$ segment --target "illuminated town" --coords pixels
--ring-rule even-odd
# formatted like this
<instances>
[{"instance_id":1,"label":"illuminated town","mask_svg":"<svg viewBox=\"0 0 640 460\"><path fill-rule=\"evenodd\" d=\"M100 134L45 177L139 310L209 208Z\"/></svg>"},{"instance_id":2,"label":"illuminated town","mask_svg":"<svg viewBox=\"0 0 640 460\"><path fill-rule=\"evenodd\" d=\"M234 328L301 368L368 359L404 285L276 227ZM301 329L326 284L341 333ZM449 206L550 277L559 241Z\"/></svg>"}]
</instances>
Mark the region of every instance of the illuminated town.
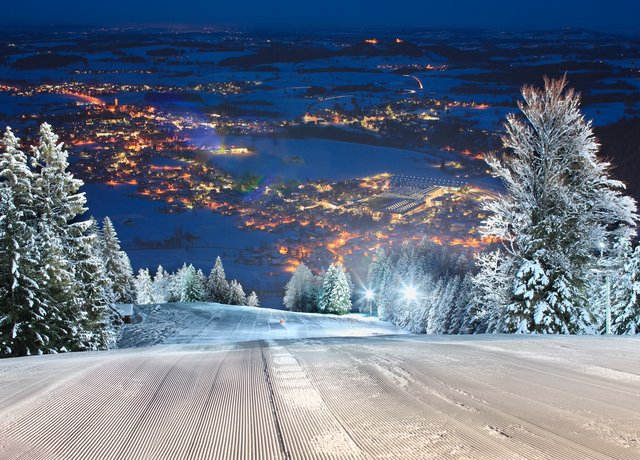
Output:
<instances>
[{"instance_id":1,"label":"illuminated town","mask_svg":"<svg viewBox=\"0 0 640 460\"><path fill-rule=\"evenodd\" d=\"M456 59L435 54L418 58L416 37L367 37L347 40L321 39L299 63L296 45L270 44L283 52L272 62L268 44L256 44L251 36L220 33L193 36L194 43L171 44L168 37L148 37L150 44L131 48L106 45L113 57L99 58L88 53L79 66L55 62L69 58L63 54L28 54L29 43L8 43L12 57L5 78L0 81L0 99L24 110L18 114L24 138L44 120L52 124L72 154L72 170L85 181L90 202L117 196L154 202L155 213L177 216L157 237L134 231L138 221L125 216L120 220L133 230L122 234L135 266L164 264L176 268L185 254L168 261L150 256L150 250L167 244L176 232L188 232L192 240L174 243L187 249L196 242L213 258L216 250L239 245L217 242L215 234L206 235L192 226L185 228L179 223L186 214L203 219L207 212L226 217L242 250L231 257L238 266L264 267L261 273L273 278L274 297L289 273L302 262L319 271L338 259L363 277L374 250L424 238L471 254L493 242L478 236L478 225L485 216L479 204L502 190L487 176L482 155L499 149L500 118L513 108L513 100L502 96L508 89L494 88L489 92L471 86ZM37 76L40 68L53 68L55 77L44 82ZM201 68L212 65L214 78L201 78ZM257 51L225 58L228 49ZM246 235L253 243L242 244ZM142 32L131 31L136 40Z\"/></svg>"}]
</instances>

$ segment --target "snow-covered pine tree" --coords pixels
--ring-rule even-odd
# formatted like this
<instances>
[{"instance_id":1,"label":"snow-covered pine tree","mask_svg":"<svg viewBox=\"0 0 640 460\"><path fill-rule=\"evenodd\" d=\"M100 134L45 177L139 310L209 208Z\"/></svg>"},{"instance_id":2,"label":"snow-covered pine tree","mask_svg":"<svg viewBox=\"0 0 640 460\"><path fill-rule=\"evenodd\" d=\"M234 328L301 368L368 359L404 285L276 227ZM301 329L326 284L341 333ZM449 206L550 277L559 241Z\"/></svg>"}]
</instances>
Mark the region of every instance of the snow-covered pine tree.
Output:
<instances>
[{"instance_id":1,"label":"snow-covered pine tree","mask_svg":"<svg viewBox=\"0 0 640 460\"><path fill-rule=\"evenodd\" d=\"M229 290L230 290L229 284L226 279L224 268L220 257L218 256L208 278L206 299L210 301L220 303L227 303L230 294Z\"/></svg>"},{"instance_id":2,"label":"snow-covered pine tree","mask_svg":"<svg viewBox=\"0 0 640 460\"><path fill-rule=\"evenodd\" d=\"M369 267L367 282L368 286L375 294L374 307L380 319L386 320L389 318L388 299L387 293L389 289L388 286L391 282L392 274L390 268L390 259L382 248L378 248L375 254L372 262Z\"/></svg>"},{"instance_id":3,"label":"snow-covered pine tree","mask_svg":"<svg viewBox=\"0 0 640 460\"><path fill-rule=\"evenodd\" d=\"M229 285L229 290L228 305L246 305L247 300L241 284L236 280L232 280Z\"/></svg>"},{"instance_id":4,"label":"snow-covered pine tree","mask_svg":"<svg viewBox=\"0 0 640 460\"><path fill-rule=\"evenodd\" d=\"M81 239L74 241L75 251L73 255L75 266L75 275L82 303L81 308L85 314L83 329L87 332L85 348L93 350L106 349L115 347L122 321L119 314L113 305L113 293L111 289L111 282L107 276L101 249L101 243L97 233L97 222L91 217L89 227Z\"/></svg>"},{"instance_id":5,"label":"snow-covered pine tree","mask_svg":"<svg viewBox=\"0 0 640 460\"><path fill-rule=\"evenodd\" d=\"M0 155L0 357L15 356L44 353L54 351L50 342L49 320L57 314L57 306L47 304L46 299L40 295L39 277L40 273L38 248L35 244L35 222L36 214L33 204L32 186L34 181L33 174L27 163L27 156L19 149L19 141L8 127L2 140L3 151Z\"/></svg>"},{"instance_id":6,"label":"snow-covered pine tree","mask_svg":"<svg viewBox=\"0 0 640 460\"><path fill-rule=\"evenodd\" d=\"M250 307L259 307L260 303L257 295L255 291L251 291L249 295L246 300L246 305Z\"/></svg>"},{"instance_id":7,"label":"snow-covered pine tree","mask_svg":"<svg viewBox=\"0 0 640 460\"><path fill-rule=\"evenodd\" d=\"M351 293L343 266L340 262L336 262L329 267L324 277L318 308L320 312L324 313L347 314L351 309Z\"/></svg>"},{"instance_id":8,"label":"snow-covered pine tree","mask_svg":"<svg viewBox=\"0 0 640 460\"><path fill-rule=\"evenodd\" d=\"M454 305L450 314L449 327L446 333L449 334L461 334L466 332L464 326L467 321L467 317L466 317L472 297L473 288L472 275L468 273L466 273L461 283L454 301Z\"/></svg>"},{"instance_id":9,"label":"snow-covered pine tree","mask_svg":"<svg viewBox=\"0 0 640 460\"><path fill-rule=\"evenodd\" d=\"M315 279L313 274L309 268L302 262L296 268L285 287L285 295L283 301L286 308L292 311L309 312L313 312L317 310L316 305L316 296L314 291L315 283Z\"/></svg>"},{"instance_id":10,"label":"snow-covered pine tree","mask_svg":"<svg viewBox=\"0 0 640 460\"><path fill-rule=\"evenodd\" d=\"M198 280L198 282L202 289L202 292L201 301L203 301L207 300L207 289L208 279L204 274L202 270L203 269L197 269L196 274L196 276Z\"/></svg>"},{"instance_id":11,"label":"snow-covered pine tree","mask_svg":"<svg viewBox=\"0 0 640 460\"><path fill-rule=\"evenodd\" d=\"M179 302L181 298L182 294L182 290L184 283L184 279L186 275L188 268L185 261L183 264L183 266L169 276L169 284L170 302Z\"/></svg>"},{"instance_id":12,"label":"snow-covered pine tree","mask_svg":"<svg viewBox=\"0 0 640 460\"><path fill-rule=\"evenodd\" d=\"M40 126L38 144L32 148L32 165L37 171L33 188L35 205L38 213L36 241L40 251L40 286L44 288L43 294L49 303L57 306L58 313L48 324L53 331L51 340L59 351L83 350L87 348L87 342L92 336L91 331L85 330L86 304L83 289L86 276L77 276L76 265L81 261L76 258L91 257L90 240L86 233L91 224L89 220L83 221L78 218L87 210L85 196L79 190L83 183L68 171L68 153L58 141L58 137L46 122Z\"/></svg>"},{"instance_id":13,"label":"snow-covered pine tree","mask_svg":"<svg viewBox=\"0 0 640 460\"><path fill-rule=\"evenodd\" d=\"M583 280L596 265L600 245L631 238L636 224L635 202L622 194L623 184L609 178L609 164L597 158L598 145L594 138L591 127L579 111L579 96L567 88L564 78L560 80L545 79L544 90L526 86L522 90L524 101L519 106L525 118L508 115L504 145L509 151L502 156L487 155L486 160L494 176L501 178L508 192L485 204L490 215L481 229L483 235L498 238L503 242L498 257L505 260L504 265L507 269L488 273L494 264L486 259L479 259L478 284L487 284L483 280L496 278L498 291L509 285L508 301L500 307L505 318L504 331L527 333L575 333L584 331L592 320Z\"/></svg>"},{"instance_id":14,"label":"snow-covered pine tree","mask_svg":"<svg viewBox=\"0 0 640 460\"><path fill-rule=\"evenodd\" d=\"M153 295L152 282L149 270L145 268L146 269L140 269L138 273L134 282L136 289L136 303L140 305L153 303Z\"/></svg>"},{"instance_id":15,"label":"snow-covered pine tree","mask_svg":"<svg viewBox=\"0 0 640 460\"><path fill-rule=\"evenodd\" d=\"M632 252L629 247L630 254L626 257L623 266L623 271L617 279L611 281L614 287L613 292L611 319L611 331L615 334L628 334L632 335L640 333L640 244Z\"/></svg>"},{"instance_id":16,"label":"snow-covered pine tree","mask_svg":"<svg viewBox=\"0 0 640 460\"><path fill-rule=\"evenodd\" d=\"M182 286L180 302L197 302L202 300L204 296L204 289L199 280L195 269L193 265L189 265L184 273L182 280Z\"/></svg>"},{"instance_id":17,"label":"snow-covered pine tree","mask_svg":"<svg viewBox=\"0 0 640 460\"><path fill-rule=\"evenodd\" d=\"M160 264L157 269L156 273L153 279L152 288L152 303L165 303L169 302L171 296L170 289L170 275L166 273L163 267Z\"/></svg>"},{"instance_id":18,"label":"snow-covered pine tree","mask_svg":"<svg viewBox=\"0 0 640 460\"><path fill-rule=\"evenodd\" d=\"M112 222L108 216L103 219L102 240L103 258L105 262L105 267L108 275L112 281L112 287L115 303L132 303L135 299L135 289L133 272L130 261L126 253L121 250L120 243L116 232Z\"/></svg>"}]
</instances>

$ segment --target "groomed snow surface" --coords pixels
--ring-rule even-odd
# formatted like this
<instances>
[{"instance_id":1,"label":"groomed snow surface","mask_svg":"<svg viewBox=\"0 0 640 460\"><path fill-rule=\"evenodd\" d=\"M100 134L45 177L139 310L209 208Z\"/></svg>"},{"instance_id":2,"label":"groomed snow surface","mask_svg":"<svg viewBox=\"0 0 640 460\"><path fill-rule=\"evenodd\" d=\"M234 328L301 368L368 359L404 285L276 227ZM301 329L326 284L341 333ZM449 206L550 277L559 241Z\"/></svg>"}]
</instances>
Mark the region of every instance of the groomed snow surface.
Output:
<instances>
[{"instance_id":1,"label":"groomed snow surface","mask_svg":"<svg viewBox=\"0 0 640 460\"><path fill-rule=\"evenodd\" d=\"M570 459L640 458L640 339L623 337L495 336L450 337L405 335L388 325L375 321L206 304L144 307L142 323L127 326L122 340L130 345L157 343L153 347L121 349L114 351L0 360L0 459L340 459L460 459Z\"/></svg>"}]
</instances>

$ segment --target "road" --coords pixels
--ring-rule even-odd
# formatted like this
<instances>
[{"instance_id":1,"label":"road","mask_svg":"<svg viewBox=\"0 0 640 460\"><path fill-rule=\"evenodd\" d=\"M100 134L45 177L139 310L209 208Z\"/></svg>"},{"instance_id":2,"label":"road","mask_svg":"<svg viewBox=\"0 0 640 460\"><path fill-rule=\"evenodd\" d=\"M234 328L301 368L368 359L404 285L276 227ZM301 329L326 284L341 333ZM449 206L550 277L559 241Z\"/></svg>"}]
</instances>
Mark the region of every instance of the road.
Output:
<instances>
[{"instance_id":1,"label":"road","mask_svg":"<svg viewBox=\"0 0 640 460\"><path fill-rule=\"evenodd\" d=\"M640 342L637 338L492 336L456 337L393 335L351 337L344 331L354 327L350 319L340 337L305 338L302 332L291 338L269 339L268 324L258 320L252 328L254 338L262 328L264 337L251 341L207 343L195 328L197 340L190 343L186 333L179 333L158 346L112 351L0 360L0 458L5 459L391 459L571 459L640 458ZM295 322L291 313L285 322Z\"/></svg>"}]
</instances>

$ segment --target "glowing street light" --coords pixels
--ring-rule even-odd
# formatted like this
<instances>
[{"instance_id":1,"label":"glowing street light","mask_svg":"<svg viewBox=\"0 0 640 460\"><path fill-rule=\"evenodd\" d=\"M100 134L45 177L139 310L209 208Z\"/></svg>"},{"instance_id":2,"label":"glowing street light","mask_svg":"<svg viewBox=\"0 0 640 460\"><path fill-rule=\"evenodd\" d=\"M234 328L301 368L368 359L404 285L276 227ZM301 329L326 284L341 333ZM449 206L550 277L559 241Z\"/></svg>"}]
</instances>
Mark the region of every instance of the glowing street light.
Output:
<instances>
[{"instance_id":1,"label":"glowing street light","mask_svg":"<svg viewBox=\"0 0 640 460\"><path fill-rule=\"evenodd\" d=\"M411 308L410 326L410 330L413 334L414 330L414 315L415 301L418 297L418 291L414 286L408 285L403 288L403 295L406 301L410 304Z\"/></svg>"},{"instance_id":2,"label":"glowing street light","mask_svg":"<svg viewBox=\"0 0 640 460\"><path fill-rule=\"evenodd\" d=\"M411 301L416 300L418 296L417 289L413 286L405 286L403 290L403 294L406 300Z\"/></svg>"},{"instance_id":3,"label":"glowing street light","mask_svg":"<svg viewBox=\"0 0 640 460\"><path fill-rule=\"evenodd\" d=\"M374 298L374 293L371 289L367 288L365 291L365 299L367 302L369 309L370 316L372 316L372 302Z\"/></svg>"},{"instance_id":4,"label":"glowing street light","mask_svg":"<svg viewBox=\"0 0 640 460\"><path fill-rule=\"evenodd\" d=\"M365 299L369 301L373 300L374 296L373 290L367 289L365 291Z\"/></svg>"}]
</instances>

